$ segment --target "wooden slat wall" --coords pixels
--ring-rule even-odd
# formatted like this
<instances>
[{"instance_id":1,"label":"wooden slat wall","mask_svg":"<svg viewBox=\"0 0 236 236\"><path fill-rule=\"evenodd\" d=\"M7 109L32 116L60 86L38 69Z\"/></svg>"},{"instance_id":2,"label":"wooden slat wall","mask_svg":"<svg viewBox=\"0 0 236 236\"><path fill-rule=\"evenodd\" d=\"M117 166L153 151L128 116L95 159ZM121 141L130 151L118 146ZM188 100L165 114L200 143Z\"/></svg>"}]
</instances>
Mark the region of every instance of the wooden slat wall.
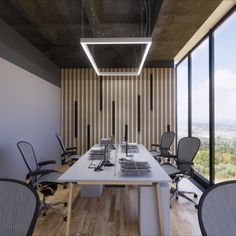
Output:
<instances>
[{"instance_id":1,"label":"wooden slat wall","mask_svg":"<svg viewBox=\"0 0 236 236\"><path fill-rule=\"evenodd\" d=\"M160 139L162 133L167 130L167 126L169 123L171 131L175 131L175 88L176 84L174 74L174 68L144 68L140 76L132 76L102 77L102 111L100 111L100 79L96 74L93 69L61 69L61 76L61 133L65 140L66 146L77 146L79 154L86 152L88 145L87 127L90 126L90 138L89 142L90 146L99 143L100 139L104 137L110 137L112 134L112 101L115 101L115 141L120 144L124 137L125 124L128 124L128 138L130 142L137 142L145 145L150 150L150 143L159 143ZM141 115L141 130L138 132L137 116L138 106L138 95L140 95ZM77 101L78 107L78 123L77 127L78 137L75 137L75 117L74 113L75 101ZM151 73L153 76L153 111L150 110L150 81Z\"/></svg>"}]
</instances>

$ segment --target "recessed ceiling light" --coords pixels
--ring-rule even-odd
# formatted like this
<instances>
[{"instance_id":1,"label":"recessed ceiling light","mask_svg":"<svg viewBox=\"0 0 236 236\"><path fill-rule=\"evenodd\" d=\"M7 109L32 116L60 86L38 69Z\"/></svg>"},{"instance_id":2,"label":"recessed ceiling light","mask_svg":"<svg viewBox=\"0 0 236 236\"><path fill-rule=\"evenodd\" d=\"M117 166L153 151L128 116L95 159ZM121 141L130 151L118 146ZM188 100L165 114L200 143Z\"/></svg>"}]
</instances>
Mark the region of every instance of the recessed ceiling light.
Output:
<instances>
[{"instance_id":1,"label":"recessed ceiling light","mask_svg":"<svg viewBox=\"0 0 236 236\"><path fill-rule=\"evenodd\" d=\"M151 37L144 37L142 38L82 38L81 37L80 42L84 50L92 65L98 76L138 76L140 73L142 69L144 62L146 58L151 45L152 41ZM141 61L138 68L133 72L124 72L126 71L120 72L104 72L100 71L96 64L95 60L90 51L88 45L110 45L114 44L118 45L125 44L142 44L146 45Z\"/></svg>"}]
</instances>

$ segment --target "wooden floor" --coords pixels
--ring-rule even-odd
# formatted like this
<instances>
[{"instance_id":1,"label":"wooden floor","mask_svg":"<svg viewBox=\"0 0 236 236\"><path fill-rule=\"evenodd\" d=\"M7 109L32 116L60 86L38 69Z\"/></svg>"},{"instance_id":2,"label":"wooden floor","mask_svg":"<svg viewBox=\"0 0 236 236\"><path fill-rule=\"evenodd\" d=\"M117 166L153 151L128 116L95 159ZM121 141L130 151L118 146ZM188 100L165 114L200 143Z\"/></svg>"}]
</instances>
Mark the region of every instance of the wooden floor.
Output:
<instances>
[{"instance_id":1,"label":"wooden floor","mask_svg":"<svg viewBox=\"0 0 236 236\"><path fill-rule=\"evenodd\" d=\"M100 236L118 235L133 236L139 235L138 216L138 202L137 204L138 194L137 187L132 186L130 187L116 188L108 187L104 189L102 197L98 198L81 198L78 193L73 205L71 231L71 235L80 235L89 236L93 235ZM193 205L185 200L180 198L178 202L174 200L171 201L172 208L170 210L170 228L171 235L201 235L198 223L197 215L197 211ZM62 218L62 217L49 210L46 216L39 216L33 236L55 235L59 236L65 234L65 223ZM60 187L56 194L52 197L48 199L49 201L66 200L68 199L68 189L64 189ZM196 190L198 194L202 194L199 190L187 180L182 180L181 186L186 190ZM66 207L60 208L66 213Z\"/></svg>"}]
</instances>

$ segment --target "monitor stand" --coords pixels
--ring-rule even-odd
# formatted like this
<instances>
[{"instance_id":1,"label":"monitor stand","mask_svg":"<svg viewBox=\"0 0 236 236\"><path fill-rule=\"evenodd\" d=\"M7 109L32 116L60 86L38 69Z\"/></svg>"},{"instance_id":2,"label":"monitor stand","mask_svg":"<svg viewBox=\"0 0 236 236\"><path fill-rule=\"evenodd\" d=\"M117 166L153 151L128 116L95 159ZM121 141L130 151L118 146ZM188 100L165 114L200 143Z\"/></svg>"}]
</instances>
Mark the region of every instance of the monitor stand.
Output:
<instances>
[{"instance_id":1,"label":"monitor stand","mask_svg":"<svg viewBox=\"0 0 236 236\"><path fill-rule=\"evenodd\" d=\"M110 167L116 165L108 160L106 162L105 160L103 166Z\"/></svg>"},{"instance_id":2,"label":"monitor stand","mask_svg":"<svg viewBox=\"0 0 236 236\"><path fill-rule=\"evenodd\" d=\"M133 157L133 154L130 154L129 156L128 151L128 141L126 141L126 157Z\"/></svg>"},{"instance_id":3,"label":"monitor stand","mask_svg":"<svg viewBox=\"0 0 236 236\"><path fill-rule=\"evenodd\" d=\"M108 148L106 145L105 148L104 159L103 166L110 167L114 166L115 164L109 161L107 157L108 153Z\"/></svg>"}]
</instances>

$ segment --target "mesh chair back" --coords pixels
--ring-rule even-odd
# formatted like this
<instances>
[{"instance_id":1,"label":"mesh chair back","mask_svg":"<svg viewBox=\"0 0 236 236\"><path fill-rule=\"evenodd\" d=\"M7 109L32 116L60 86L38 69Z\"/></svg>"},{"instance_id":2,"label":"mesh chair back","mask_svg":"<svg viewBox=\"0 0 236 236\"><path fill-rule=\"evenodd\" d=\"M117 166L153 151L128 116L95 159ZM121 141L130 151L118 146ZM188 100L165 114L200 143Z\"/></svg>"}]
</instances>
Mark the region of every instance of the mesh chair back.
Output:
<instances>
[{"instance_id":1,"label":"mesh chair back","mask_svg":"<svg viewBox=\"0 0 236 236\"><path fill-rule=\"evenodd\" d=\"M161 147L167 148L169 149L173 142L175 135L175 133L173 132L164 132L162 135L161 140L161 144L160 142Z\"/></svg>"},{"instance_id":2,"label":"mesh chair back","mask_svg":"<svg viewBox=\"0 0 236 236\"><path fill-rule=\"evenodd\" d=\"M56 134L56 136L58 140L62 150L64 151L62 152L66 152L66 147L65 149L64 143L62 137L58 134Z\"/></svg>"},{"instance_id":3,"label":"mesh chair back","mask_svg":"<svg viewBox=\"0 0 236 236\"><path fill-rule=\"evenodd\" d=\"M181 162L192 162L198 151L200 146L200 141L198 138L194 137L187 137L180 139L178 145L178 152L177 157L178 155L178 167L181 171L188 172L190 173L192 170L192 164L181 164Z\"/></svg>"},{"instance_id":4,"label":"mesh chair back","mask_svg":"<svg viewBox=\"0 0 236 236\"><path fill-rule=\"evenodd\" d=\"M29 173L33 171L39 170L38 169L38 165L34 150L32 145L28 142L24 141L21 141L17 143L17 146L20 152L27 167L29 171Z\"/></svg>"},{"instance_id":5,"label":"mesh chair back","mask_svg":"<svg viewBox=\"0 0 236 236\"><path fill-rule=\"evenodd\" d=\"M236 180L224 182L217 184L210 188L205 192L203 194L200 200L199 205L198 217L201 230L203 235L213 235L217 236L228 235L235 235L236 231L236 221L235 223L236 215L236 205L235 201L236 191Z\"/></svg>"},{"instance_id":6,"label":"mesh chair back","mask_svg":"<svg viewBox=\"0 0 236 236\"><path fill-rule=\"evenodd\" d=\"M39 199L37 194L35 190L31 188L24 183L20 181L16 180L4 179L0 179L0 235L14 236L25 235L32 235L34 227L36 222L39 209Z\"/></svg>"}]
</instances>

